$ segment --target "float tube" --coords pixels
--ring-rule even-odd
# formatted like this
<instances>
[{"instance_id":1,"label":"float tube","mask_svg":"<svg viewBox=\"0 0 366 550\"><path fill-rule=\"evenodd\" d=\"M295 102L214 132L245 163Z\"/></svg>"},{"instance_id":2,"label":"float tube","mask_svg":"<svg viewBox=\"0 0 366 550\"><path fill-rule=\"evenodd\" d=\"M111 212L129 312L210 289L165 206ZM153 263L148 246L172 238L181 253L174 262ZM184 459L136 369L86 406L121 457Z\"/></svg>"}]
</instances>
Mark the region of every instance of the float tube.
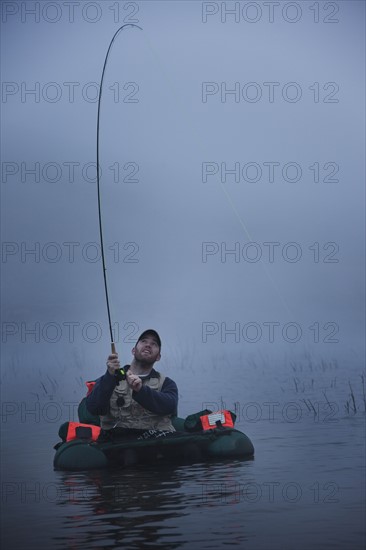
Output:
<instances>
[{"instance_id":1,"label":"float tube","mask_svg":"<svg viewBox=\"0 0 366 550\"><path fill-rule=\"evenodd\" d=\"M63 441L55 445L54 469L59 470L83 470L116 467L121 468L135 464L170 463L191 463L217 459L235 458L248 459L254 456L254 447L248 436L233 427L236 415L228 411L213 412L206 410L189 416L185 419L177 417L171 419L176 432L161 432L154 430L130 430L118 429L103 431L96 425L99 419L96 417L92 418L87 414L84 399L79 406L79 420L84 423L66 422L60 427L59 434Z\"/></svg>"}]
</instances>

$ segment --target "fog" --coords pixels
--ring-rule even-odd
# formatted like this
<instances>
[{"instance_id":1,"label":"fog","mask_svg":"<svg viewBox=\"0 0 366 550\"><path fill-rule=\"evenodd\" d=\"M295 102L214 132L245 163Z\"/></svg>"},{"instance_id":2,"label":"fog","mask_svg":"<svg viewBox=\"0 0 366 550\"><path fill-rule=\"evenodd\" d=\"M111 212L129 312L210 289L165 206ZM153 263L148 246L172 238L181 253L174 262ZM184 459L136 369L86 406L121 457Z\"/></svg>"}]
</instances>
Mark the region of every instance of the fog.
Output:
<instances>
[{"instance_id":1,"label":"fog","mask_svg":"<svg viewBox=\"0 0 366 550\"><path fill-rule=\"evenodd\" d=\"M201 362L238 352L244 357L265 352L271 356L300 355L306 351L318 356L363 358L364 343L364 2L318 3L319 13L308 2L280 3L271 13L264 2L242 3L236 14L224 13L239 2L126 2L78 3L72 18L66 4L42 3L38 11L33 2L3 3L2 61L2 304L4 364L17 355L28 370L50 357L71 357L75 352L98 373L109 350L109 334L100 255L95 167L96 147L97 86L110 40L122 23L134 22L144 30L128 27L118 35L109 58L102 96L100 139L101 195L108 284L117 347L126 362L139 332L151 326L160 332L167 359L166 367L179 371L184 353L189 350L192 368L199 370Z\"/></svg>"}]
</instances>

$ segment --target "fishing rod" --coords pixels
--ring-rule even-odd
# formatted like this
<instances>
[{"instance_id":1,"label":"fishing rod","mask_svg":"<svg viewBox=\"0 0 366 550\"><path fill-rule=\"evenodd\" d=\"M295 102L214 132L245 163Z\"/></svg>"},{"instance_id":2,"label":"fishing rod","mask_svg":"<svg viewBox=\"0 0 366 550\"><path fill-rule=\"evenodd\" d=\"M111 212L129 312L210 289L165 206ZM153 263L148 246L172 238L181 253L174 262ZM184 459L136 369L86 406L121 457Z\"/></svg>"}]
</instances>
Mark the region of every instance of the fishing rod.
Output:
<instances>
[{"instance_id":1,"label":"fishing rod","mask_svg":"<svg viewBox=\"0 0 366 550\"><path fill-rule=\"evenodd\" d=\"M142 28L137 25L130 23L122 26L116 31L110 42L105 58L100 82L98 102L97 119L97 147L96 151L97 161L97 188L98 206L99 228L101 251L101 255L103 271L104 285L107 309L111 344L112 355L116 353L115 344L113 334L108 291L106 272L106 266L104 250L103 232L102 225L101 204L99 160L99 152L100 148L99 143L100 114L101 108L101 102L104 77L108 59L112 46L119 33L128 27L133 27L142 30Z\"/></svg>"}]
</instances>

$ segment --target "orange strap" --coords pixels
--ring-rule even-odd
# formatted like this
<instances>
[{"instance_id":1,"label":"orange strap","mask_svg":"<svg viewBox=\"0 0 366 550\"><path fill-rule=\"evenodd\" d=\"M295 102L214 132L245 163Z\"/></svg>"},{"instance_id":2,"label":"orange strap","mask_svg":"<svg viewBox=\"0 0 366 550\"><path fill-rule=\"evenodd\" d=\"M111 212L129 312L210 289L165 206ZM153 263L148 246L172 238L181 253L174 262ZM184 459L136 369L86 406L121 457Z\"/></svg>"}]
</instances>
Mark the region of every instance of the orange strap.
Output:
<instances>
[{"instance_id":1,"label":"orange strap","mask_svg":"<svg viewBox=\"0 0 366 550\"><path fill-rule=\"evenodd\" d=\"M90 381L86 382L86 385L88 389L87 396L91 393L94 387L94 385L97 383L94 381Z\"/></svg>"},{"instance_id":2,"label":"orange strap","mask_svg":"<svg viewBox=\"0 0 366 550\"><path fill-rule=\"evenodd\" d=\"M224 427L234 427L233 420L230 411L223 410L221 411L215 412L201 417L201 421L203 430L208 430L223 426Z\"/></svg>"},{"instance_id":3,"label":"orange strap","mask_svg":"<svg viewBox=\"0 0 366 550\"><path fill-rule=\"evenodd\" d=\"M70 441L76 439L87 439L95 441L98 439L101 429L99 426L89 424L85 424L77 422L68 422L68 429L67 434L66 441Z\"/></svg>"}]
</instances>

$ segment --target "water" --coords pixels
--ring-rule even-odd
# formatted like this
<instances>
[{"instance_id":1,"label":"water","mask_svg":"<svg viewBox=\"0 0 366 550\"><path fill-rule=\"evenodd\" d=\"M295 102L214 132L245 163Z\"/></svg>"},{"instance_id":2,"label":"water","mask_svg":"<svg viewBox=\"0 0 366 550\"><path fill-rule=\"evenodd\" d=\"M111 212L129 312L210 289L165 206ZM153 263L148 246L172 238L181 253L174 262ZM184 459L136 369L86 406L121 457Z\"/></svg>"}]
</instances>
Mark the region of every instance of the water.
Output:
<instances>
[{"instance_id":1,"label":"water","mask_svg":"<svg viewBox=\"0 0 366 550\"><path fill-rule=\"evenodd\" d=\"M254 460L229 460L178 466L134 466L123 471L113 470L70 473L53 471L52 463L59 425L74 408L65 404L73 399L62 386L62 379L72 378L71 371L53 379L54 392L31 398L41 379L35 370L20 401L11 401L11 395L16 389L16 372L5 377L7 391L3 396L2 439L2 493L3 513L2 548L72 549L101 548L226 548L232 546L249 549L313 549L334 548L363 549L365 542L365 466L363 394L359 366L341 366L333 362L314 362L311 367L303 362L272 369L264 363L231 370L227 385L222 384L226 374L219 370L210 377L204 369L194 373L200 384L192 384L186 371L179 382L181 396L180 415L198 411L204 401L221 402L233 410L236 401L237 427L249 435L255 446ZM355 397L357 412L347 411L346 403L350 398L349 380ZM52 390L46 374L40 373L46 392ZM62 419L56 415L62 402Z\"/></svg>"}]
</instances>

